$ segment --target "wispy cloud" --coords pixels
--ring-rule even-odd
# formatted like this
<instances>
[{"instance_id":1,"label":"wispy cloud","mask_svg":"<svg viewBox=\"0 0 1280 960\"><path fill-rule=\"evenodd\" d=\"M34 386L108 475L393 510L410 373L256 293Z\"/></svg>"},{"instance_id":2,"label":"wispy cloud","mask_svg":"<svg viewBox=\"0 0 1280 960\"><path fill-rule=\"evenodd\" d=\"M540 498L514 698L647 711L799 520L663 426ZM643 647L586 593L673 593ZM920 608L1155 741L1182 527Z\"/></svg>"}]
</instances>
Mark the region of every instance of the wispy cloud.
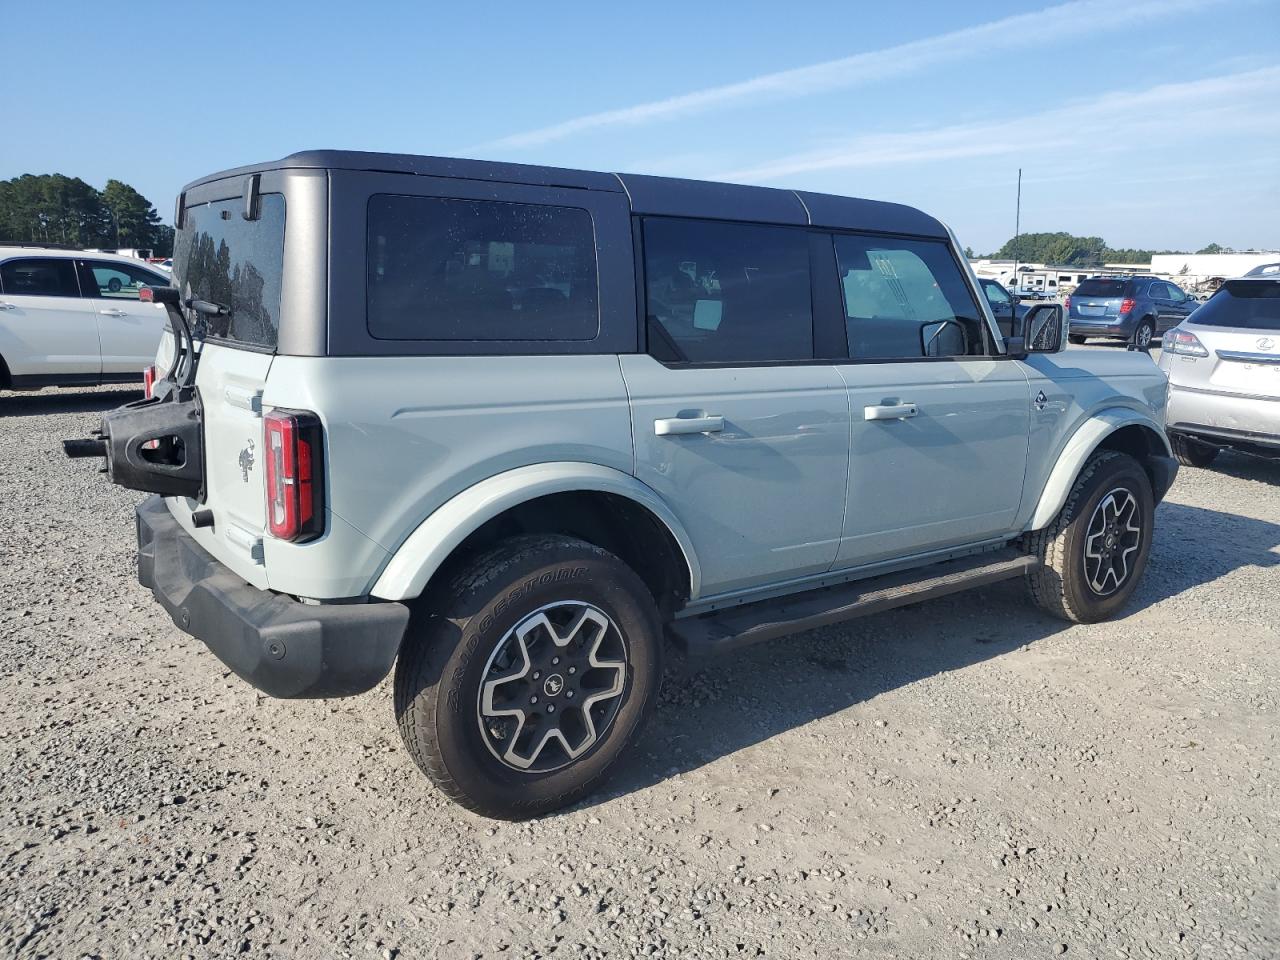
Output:
<instances>
[{"instance_id":1,"label":"wispy cloud","mask_svg":"<svg viewBox=\"0 0 1280 960\"><path fill-rule=\"evenodd\" d=\"M1041 153L1047 149L1077 149L1094 159L1100 153L1139 149L1150 143L1158 143L1162 152L1171 149L1171 141L1241 129L1265 134L1271 142L1261 144L1263 149L1277 149L1275 136L1280 127L1280 67L1269 68L1179 83L1163 84L1139 91L1114 91L1095 99L1015 118L951 125L928 130L865 134L809 151L795 153L750 167L711 174L711 179L760 182L814 172L936 162L984 156Z\"/></svg>"},{"instance_id":2,"label":"wispy cloud","mask_svg":"<svg viewBox=\"0 0 1280 960\"><path fill-rule=\"evenodd\" d=\"M584 132L622 126L635 126L749 102L786 99L857 86L920 72L924 69L976 57L990 58L999 52L1025 48L1027 36L1050 38L1058 48L1063 40L1101 32L1112 32L1122 25L1202 10L1229 0L1074 0L1066 3L882 49L779 72L627 107L585 115L533 130L507 135L486 145L487 149L529 148Z\"/></svg>"}]
</instances>

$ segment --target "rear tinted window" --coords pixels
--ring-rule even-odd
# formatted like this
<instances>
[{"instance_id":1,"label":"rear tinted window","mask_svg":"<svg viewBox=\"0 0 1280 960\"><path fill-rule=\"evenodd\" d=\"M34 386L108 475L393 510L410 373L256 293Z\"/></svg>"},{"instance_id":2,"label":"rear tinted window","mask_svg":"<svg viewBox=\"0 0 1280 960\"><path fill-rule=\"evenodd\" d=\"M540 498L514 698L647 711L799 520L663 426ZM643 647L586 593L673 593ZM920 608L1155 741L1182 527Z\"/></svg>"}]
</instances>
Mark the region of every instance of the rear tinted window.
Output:
<instances>
[{"instance_id":1,"label":"rear tinted window","mask_svg":"<svg viewBox=\"0 0 1280 960\"><path fill-rule=\"evenodd\" d=\"M74 261L70 259L52 258L30 258L6 261L0 268L0 291L11 296L28 295L33 296L80 297Z\"/></svg>"},{"instance_id":2,"label":"rear tinted window","mask_svg":"<svg viewBox=\"0 0 1280 960\"><path fill-rule=\"evenodd\" d=\"M183 227L176 232L173 277L181 295L224 305L229 311L220 317L198 316L197 335L271 350L277 346L280 317L285 225L285 200L281 194L265 194L260 197L260 218L252 221L243 219L244 202L241 198L191 206L185 209Z\"/></svg>"},{"instance_id":3,"label":"rear tinted window","mask_svg":"<svg viewBox=\"0 0 1280 960\"><path fill-rule=\"evenodd\" d=\"M375 338L399 340L491 341L593 340L599 333L598 285L593 224L589 212L576 208L503 202L380 195L370 198L368 209L367 303L369 333Z\"/></svg>"},{"instance_id":4,"label":"rear tinted window","mask_svg":"<svg viewBox=\"0 0 1280 960\"><path fill-rule=\"evenodd\" d=\"M1124 294L1125 281L1111 280L1085 279L1077 287L1074 295L1078 297L1101 297L1105 298L1120 297Z\"/></svg>"},{"instance_id":5,"label":"rear tinted window","mask_svg":"<svg viewBox=\"0 0 1280 960\"><path fill-rule=\"evenodd\" d=\"M644 225L646 300L649 352L661 360L680 362L744 362L812 359L813 335L807 235L802 231L763 225L651 218Z\"/></svg>"},{"instance_id":6,"label":"rear tinted window","mask_svg":"<svg viewBox=\"0 0 1280 960\"><path fill-rule=\"evenodd\" d=\"M1195 325L1280 331L1280 281L1255 280L1229 282L1191 315L1189 322Z\"/></svg>"}]
</instances>

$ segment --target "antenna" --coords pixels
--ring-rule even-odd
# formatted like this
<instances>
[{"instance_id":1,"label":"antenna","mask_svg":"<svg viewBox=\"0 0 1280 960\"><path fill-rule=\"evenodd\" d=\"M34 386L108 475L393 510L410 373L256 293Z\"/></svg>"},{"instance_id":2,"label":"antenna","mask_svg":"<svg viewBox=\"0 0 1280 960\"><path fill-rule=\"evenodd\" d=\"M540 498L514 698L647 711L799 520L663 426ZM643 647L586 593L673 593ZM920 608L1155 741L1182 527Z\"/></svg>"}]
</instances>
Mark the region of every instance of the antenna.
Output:
<instances>
[{"instance_id":1,"label":"antenna","mask_svg":"<svg viewBox=\"0 0 1280 960\"><path fill-rule=\"evenodd\" d=\"M1020 246L1019 242L1020 232L1020 212L1022 171L1019 167L1017 178L1016 210L1015 215L1014 258L1014 265L1012 278L1014 293L1018 292L1020 286L1018 273Z\"/></svg>"}]
</instances>

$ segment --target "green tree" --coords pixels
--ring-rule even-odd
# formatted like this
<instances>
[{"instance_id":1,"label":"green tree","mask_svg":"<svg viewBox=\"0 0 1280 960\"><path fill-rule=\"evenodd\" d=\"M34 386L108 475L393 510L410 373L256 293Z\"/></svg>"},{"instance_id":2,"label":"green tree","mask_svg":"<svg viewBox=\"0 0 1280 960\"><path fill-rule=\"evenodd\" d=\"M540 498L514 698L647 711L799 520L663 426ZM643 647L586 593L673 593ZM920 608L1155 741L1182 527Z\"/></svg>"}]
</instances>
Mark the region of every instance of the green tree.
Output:
<instances>
[{"instance_id":1,"label":"green tree","mask_svg":"<svg viewBox=\"0 0 1280 960\"><path fill-rule=\"evenodd\" d=\"M114 232L114 247L138 247L151 246L160 222L159 216L152 204L134 188L116 179L109 179L101 194L102 204L110 215Z\"/></svg>"},{"instance_id":2,"label":"green tree","mask_svg":"<svg viewBox=\"0 0 1280 960\"><path fill-rule=\"evenodd\" d=\"M1231 250L1213 241L1201 249L1196 251L1197 254L1216 254L1232 252Z\"/></svg>"},{"instance_id":3,"label":"green tree","mask_svg":"<svg viewBox=\"0 0 1280 960\"><path fill-rule=\"evenodd\" d=\"M83 247L150 247L159 255L169 256L172 251L173 229L162 223L152 204L132 187L118 180L109 180L101 193L83 180L58 174L26 174L0 183L0 239L24 242L54 242Z\"/></svg>"}]
</instances>

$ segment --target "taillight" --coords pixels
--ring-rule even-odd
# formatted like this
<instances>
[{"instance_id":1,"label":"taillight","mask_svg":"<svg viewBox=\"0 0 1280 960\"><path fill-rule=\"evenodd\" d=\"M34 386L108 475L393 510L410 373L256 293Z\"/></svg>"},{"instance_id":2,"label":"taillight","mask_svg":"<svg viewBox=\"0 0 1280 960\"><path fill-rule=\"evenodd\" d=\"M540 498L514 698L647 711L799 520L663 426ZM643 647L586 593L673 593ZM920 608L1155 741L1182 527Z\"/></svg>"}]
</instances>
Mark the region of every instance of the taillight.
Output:
<instances>
[{"instance_id":1,"label":"taillight","mask_svg":"<svg viewBox=\"0 0 1280 960\"><path fill-rule=\"evenodd\" d=\"M153 395L157 372L155 365L149 365L143 369L143 384L145 398L150 399Z\"/></svg>"},{"instance_id":2,"label":"taillight","mask_svg":"<svg viewBox=\"0 0 1280 960\"><path fill-rule=\"evenodd\" d=\"M1071 297L1069 294L1064 297L1063 302L1064 311L1070 311Z\"/></svg>"},{"instance_id":3,"label":"taillight","mask_svg":"<svg viewBox=\"0 0 1280 960\"><path fill-rule=\"evenodd\" d=\"M1135 306L1135 300L1132 298L1126 298L1121 301L1119 312L1121 315L1131 312Z\"/></svg>"},{"instance_id":4,"label":"taillight","mask_svg":"<svg viewBox=\"0 0 1280 960\"><path fill-rule=\"evenodd\" d=\"M1208 351L1195 335L1186 331L1176 328L1163 336L1163 348L1170 353L1196 357L1208 357Z\"/></svg>"},{"instance_id":5,"label":"taillight","mask_svg":"<svg viewBox=\"0 0 1280 960\"><path fill-rule=\"evenodd\" d=\"M268 528L273 537L290 541L312 538L322 532L324 523L322 471L322 431L319 419L313 413L276 411L264 415L264 447Z\"/></svg>"}]
</instances>

